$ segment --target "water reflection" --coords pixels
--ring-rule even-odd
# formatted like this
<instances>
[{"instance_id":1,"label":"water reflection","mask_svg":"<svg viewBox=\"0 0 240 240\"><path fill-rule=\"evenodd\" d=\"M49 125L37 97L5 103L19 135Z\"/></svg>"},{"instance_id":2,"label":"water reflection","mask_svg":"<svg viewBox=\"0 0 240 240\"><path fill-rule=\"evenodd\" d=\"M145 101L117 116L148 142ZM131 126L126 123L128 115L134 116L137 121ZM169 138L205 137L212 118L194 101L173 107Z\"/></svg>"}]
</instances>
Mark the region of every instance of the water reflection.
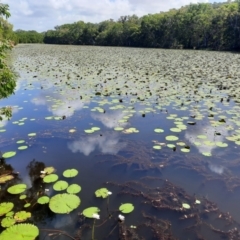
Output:
<instances>
[{"instance_id":1,"label":"water reflection","mask_svg":"<svg viewBox=\"0 0 240 240\"><path fill-rule=\"evenodd\" d=\"M216 165L212 164L209 164L209 168L211 171L220 175L224 172L224 168L221 166Z\"/></svg>"},{"instance_id":2,"label":"water reflection","mask_svg":"<svg viewBox=\"0 0 240 240\"><path fill-rule=\"evenodd\" d=\"M84 106L86 103L81 101L77 99L72 96L71 95L72 99L66 99L66 97L55 94L54 95L50 94L49 92L49 95L51 95L51 100L47 94L41 94L37 97L31 100L32 103L36 105L46 105L49 112L50 112L55 116L61 116L66 115L64 116L69 117L73 115L74 113L74 111L81 110Z\"/></svg>"},{"instance_id":3,"label":"water reflection","mask_svg":"<svg viewBox=\"0 0 240 240\"><path fill-rule=\"evenodd\" d=\"M194 129L190 130L185 133L185 138L192 144L197 148L200 153L207 153L205 152L211 153L217 146L213 143L220 142L224 142L227 135L228 136L229 136L229 132L226 128L225 126L220 126L216 128L212 127L211 125L207 125L208 123L204 124L206 125L196 125L195 124ZM201 139L197 137L200 135L204 135L208 138L205 139ZM221 133L221 135L217 135L215 134L216 130ZM195 143L199 141L200 145L196 145ZM208 143L211 142L210 144Z\"/></svg>"},{"instance_id":4,"label":"water reflection","mask_svg":"<svg viewBox=\"0 0 240 240\"><path fill-rule=\"evenodd\" d=\"M111 129L120 125L119 120L124 119L122 118L128 114L121 112L123 111L116 111L114 112L110 112L103 114L92 114L91 117L95 120L100 121L102 124L108 128L112 128ZM121 123L121 126L125 126L129 123Z\"/></svg>"},{"instance_id":5,"label":"water reflection","mask_svg":"<svg viewBox=\"0 0 240 240\"><path fill-rule=\"evenodd\" d=\"M128 144L125 143L120 141L118 133L104 133L102 136L98 135L92 135L83 137L79 140L68 143L68 147L73 153L80 152L87 156L93 152L94 151L98 149L101 153L116 154Z\"/></svg>"}]
</instances>

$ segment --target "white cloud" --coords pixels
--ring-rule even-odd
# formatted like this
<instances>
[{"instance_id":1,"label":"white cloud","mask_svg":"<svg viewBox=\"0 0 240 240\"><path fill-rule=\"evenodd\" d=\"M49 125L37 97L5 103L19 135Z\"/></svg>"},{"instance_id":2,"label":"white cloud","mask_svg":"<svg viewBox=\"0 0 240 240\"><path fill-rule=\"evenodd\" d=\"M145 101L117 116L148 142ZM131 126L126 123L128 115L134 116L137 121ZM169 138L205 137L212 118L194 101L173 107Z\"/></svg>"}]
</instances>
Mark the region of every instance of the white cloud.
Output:
<instances>
[{"instance_id":1,"label":"white cloud","mask_svg":"<svg viewBox=\"0 0 240 240\"><path fill-rule=\"evenodd\" d=\"M119 138L117 133L104 133L103 136L97 135L91 135L86 137L86 136L77 141L74 141L68 144L68 147L73 153L80 152L87 156L91 153L97 149L100 150L101 153L116 154L123 148L126 146L126 143L120 142Z\"/></svg>"},{"instance_id":2,"label":"white cloud","mask_svg":"<svg viewBox=\"0 0 240 240\"><path fill-rule=\"evenodd\" d=\"M121 16L134 14L141 16L150 13L156 13L162 11L166 11L172 8L177 8L189 4L190 2L194 3L201 2L208 2L208 0L171 0L167 1L161 0L158 1L154 0L81 0L50 0L46 1L32 0L23 0L19 1L13 0L4 0L1 2L9 4L11 13L10 22L14 25L14 29L34 30L43 31L54 28L54 26L82 20L86 22L98 22L112 18L116 20Z\"/></svg>"}]
</instances>

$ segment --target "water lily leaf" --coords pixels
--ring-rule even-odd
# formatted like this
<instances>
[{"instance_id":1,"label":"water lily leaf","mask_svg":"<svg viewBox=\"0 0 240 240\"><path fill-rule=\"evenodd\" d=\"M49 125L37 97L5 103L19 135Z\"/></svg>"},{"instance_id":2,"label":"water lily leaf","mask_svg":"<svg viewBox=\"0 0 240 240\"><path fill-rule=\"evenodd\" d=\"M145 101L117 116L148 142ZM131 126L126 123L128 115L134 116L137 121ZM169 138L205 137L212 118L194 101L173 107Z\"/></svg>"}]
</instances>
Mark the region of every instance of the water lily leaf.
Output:
<instances>
[{"instance_id":1,"label":"water lily leaf","mask_svg":"<svg viewBox=\"0 0 240 240\"><path fill-rule=\"evenodd\" d=\"M43 179L43 180L45 183L49 183L54 182L58 180L58 175L54 174L52 174L45 176Z\"/></svg>"},{"instance_id":2,"label":"water lily leaf","mask_svg":"<svg viewBox=\"0 0 240 240\"><path fill-rule=\"evenodd\" d=\"M8 217L12 217L14 215L14 211L11 211L9 212L4 216Z\"/></svg>"},{"instance_id":3,"label":"water lily leaf","mask_svg":"<svg viewBox=\"0 0 240 240\"><path fill-rule=\"evenodd\" d=\"M91 129L94 131L99 131L101 129L98 127L92 127Z\"/></svg>"},{"instance_id":4,"label":"water lily leaf","mask_svg":"<svg viewBox=\"0 0 240 240\"><path fill-rule=\"evenodd\" d=\"M69 194L65 193L63 194L58 194L52 197L49 202L49 206L52 212L62 214L68 213L72 211L77 208L80 204L80 198L77 196L73 194Z\"/></svg>"},{"instance_id":5,"label":"water lily leaf","mask_svg":"<svg viewBox=\"0 0 240 240\"><path fill-rule=\"evenodd\" d=\"M47 196L43 196L39 198L38 198L37 202L40 204L45 204L49 203L50 198Z\"/></svg>"},{"instance_id":6,"label":"water lily leaf","mask_svg":"<svg viewBox=\"0 0 240 240\"><path fill-rule=\"evenodd\" d=\"M27 189L27 185L25 184L17 184L15 185L10 187L6 190L11 194L18 194L23 192Z\"/></svg>"},{"instance_id":7,"label":"water lily leaf","mask_svg":"<svg viewBox=\"0 0 240 240\"><path fill-rule=\"evenodd\" d=\"M88 130L84 130L86 134L87 133L93 133L95 131L91 129L86 129Z\"/></svg>"},{"instance_id":8,"label":"water lily leaf","mask_svg":"<svg viewBox=\"0 0 240 240\"><path fill-rule=\"evenodd\" d=\"M125 203L127 204L122 204L119 208L119 210L123 213L131 213L134 209L134 208L133 204L129 203Z\"/></svg>"},{"instance_id":9,"label":"water lily leaf","mask_svg":"<svg viewBox=\"0 0 240 240\"><path fill-rule=\"evenodd\" d=\"M31 217L31 213L29 212L24 211L20 211L16 213L15 212L14 218L16 221L17 222L21 222L25 221L29 218Z\"/></svg>"},{"instance_id":10,"label":"water lily leaf","mask_svg":"<svg viewBox=\"0 0 240 240\"><path fill-rule=\"evenodd\" d=\"M175 136L169 135L171 136L167 136L166 139L168 141L177 141L179 138Z\"/></svg>"},{"instance_id":11,"label":"water lily leaf","mask_svg":"<svg viewBox=\"0 0 240 240\"><path fill-rule=\"evenodd\" d=\"M28 146L21 146L17 148L19 149L17 150L24 150L28 148Z\"/></svg>"},{"instance_id":12,"label":"water lily leaf","mask_svg":"<svg viewBox=\"0 0 240 240\"><path fill-rule=\"evenodd\" d=\"M26 203L24 206L24 208L27 208L32 205L30 203Z\"/></svg>"},{"instance_id":13,"label":"water lily leaf","mask_svg":"<svg viewBox=\"0 0 240 240\"><path fill-rule=\"evenodd\" d=\"M69 178L77 176L78 172L78 170L74 169L68 169L64 171L63 174L64 177Z\"/></svg>"},{"instance_id":14,"label":"water lily leaf","mask_svg":"<svg viewBox=\"0 0 240 240\"><path fill-rule=\"evenodd\" d=\"M16 220L14 218L10 217L6 217L4 218L3 218L1 222L1 226L5 228L9 227L15 224L16 222Z\"/></svg>"},{"instance_id":15,"label":"water lily leaf","mask_svg":"<svg viewBox=\"0 0 240 240\"><path fill-rule=\"evenodd\" d=\"M25 195L20 195L19 198L21 200L26 199L27 195L23 194Z\"/></svg>"},{"instance_id":16,"label":"water lily leaf","mask_svg":"<svg viewBox=\"0 0 240 240\"><path fill-rule=\"evenodd\" d=\"M16 155L16 152L14 151L10 151L5 153L1 156L4 158L10 158Z\"/></svg>"},{"instance_id":17,"label":"water lily leaf","mask_svg":"<svg viewBox=\"0 0 240 240\"><path fill-rule=\"evenodd\" d=\"M36 133L29 133L28 136L31 137L36 136Z\"/></svg>"},{"instance_id":18,"label":"water lily leaf","mask_svg":"<svg viewBox=\"0 0 240 240\"><path fill-rule=\"evenodd\" d=\"M76 132L76 129L71 129L70 128L69 133L73 133Z\"/></svg>"},{"instance_id":19,"label":"water lily leaf","mask_svg":"<svg viewBox=\"0 0 240 240\"><path fill-rule=\"evenodd\" d=\"M161 148L162 147L158 145L154 145L153 148L157 150L160 150Z\"/></svg>"},{"instance_id":20,"label":"water lily leaf","mask_svg":"<svg viewBox=\"0 0 240 240\"><path fill-rule=\"evenodd\" d=\"M4 183L13 179L15 177L12 175L4 174L0 176L0 183Z\"/></svg>"},{"instance_id":21,"label":"water lily leaf","mask_svg":"<svg viewBox=\"0 0 240 240\"><path fill-rule=\"evenodd\" d=\"M114 130L117 131L121 131L125 129L122 127L115 127Z\"/></svg>"},{"instance_id":22,"label":"water lily leaf","mask_svg":"<svg viewBox=\"0 0 240 240\"><path fill-rule=\"evenodd\" d=\"M37 227L31 224L18 224L10 227L3 231L0 235L0 239L3 240L7 240L11 239L18 240L34 240L39 235L39 231Z\"/></svg>"},{"instance_id":23,"label":"water lily leaf","mask_svg":"<svg viewBox=\"0 0 240 240\"><path fill-rule=\"evenodd\" d=\"M201 201L200 200L196 200L195 203L196 204L201 204Z\"/></svg>"},{"instance_id":24,"label":"water lily leaf","mask_svg":"<svg viewBox=\"0 0 240 240\"><path fill-rule=\"evenodd\" d=\"M189 204L185 203L184 204L183 202L182 207L186 209L190 209L191 208Z\"/></svg>"},{"instance_id":25,"label":"water lily leaf","mask_svg":"<svg viewBox=\"0 0 240 240\"><path fill-rule=\"evenodd\" d=\"M96 207L91 207L84 209L83 214L83 215L88 218L93 218L93 214L98 214L96 213L100 212L100 209Z\"/></svg>"},{"instance_id":26,"label":"water lily leaf","mask_svg":"<svg viewBox=\"0 0 240 240\"><path fill-rule=\"evenodd\" d=\"M75 194L80 192L81 190L81 186L80 186L77 184L72 184L67 188L67 192L70 194Z\"/></svg>"},{"instance_id":27,"label":"water lily leaf","mask_svg":"<svg viewBox=\"0 0 240 240\"><path fill-rule=\"evenodd\" d=\"M228 144L226 143L220 142L216 142L216 146L221 147L228 147Z\"/></svg>"},{"instance_id":28,"label":"water lily leaf","mask_svg":"<svg viewBox=\"0 0 240 240\"><path fill-rule=\"evenodd\" d=\"M15 143L19 144L25 143L25 140L20 140Z\"/></svg>"},{"instance_id":29,"label":"water lily leaf","mask_svg":"<svg viewBox=\"0 0 240 240\"><path fill-rule=\"evenodd\" d=\"M163 133L165 131L163 129L157 128L153 130L155 131L153 132L159 133Z\"/></svg>"},{"instance_id":30,"label":"water lily leaf","mask_svg":"<svg viewBox=\"0 0 240 240\"><path fill-rule=\"evenodd\" d=\"M57 182L53 185L53 189L56 191L60 191L64 190L68 187L68 183L65 181L61 180Z\"/></svg>"},{"instance_id":31,"label":"water lily leaf","mask_svg":"<svg viewBox=\"0 0 240 240\"><path fill-rule=\"evenodd\" d=\"M53 174L51 173L55 172L55 168L51 166L49 167L45 167L43 171L47 174Z\"/></svg>"},{"instance_id":32,"label":"water lily leaf","mask_svg":"<svg viewBox=\"0 0 240 240\"><path fill-rule=\"evenodd\" d=\"M109 192L107 188L101 188L95 191L95 196L98 197L107 198L109 194L108 195Z\"/></svg>"},{"instance_id":33,"label":"water lily leaf","mask_svg":"<svg viewBox=\"0 0 240 240\"><path fill-rule=\"evenodd\" d=\"M0 216L2 216L9 212L13 209L14 205L12 202L4 202L0 204Z\"/></svg>"}]
</instances>

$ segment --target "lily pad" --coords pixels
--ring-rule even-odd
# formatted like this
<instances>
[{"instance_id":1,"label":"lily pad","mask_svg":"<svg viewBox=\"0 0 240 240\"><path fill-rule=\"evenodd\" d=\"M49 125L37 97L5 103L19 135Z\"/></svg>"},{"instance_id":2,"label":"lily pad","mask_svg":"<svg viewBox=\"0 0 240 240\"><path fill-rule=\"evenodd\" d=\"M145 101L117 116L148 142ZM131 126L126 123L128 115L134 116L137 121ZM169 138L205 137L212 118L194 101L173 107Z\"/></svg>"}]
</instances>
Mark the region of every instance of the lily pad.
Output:
<instances>
[{"instance_id":1,"label":"lily pad","mask_svg":"<svg viewBox=\"0 0 240 240\"><path fill-rule=\"evenodd\" d=\"M134 208L133 204L129 203L124 203L126 204L122 204L119 208L119 210L123 213L131 213L134 209Z\"/></svg>"},{"instance_id":2,"label":"lily pad","mask_svg":"<svg viewBox=\"0 0 240 240\"><path fill-rule=\"evenodd\" d=\"M20 140L15 143L19 144L25 143L25 140Z\"/></svg>"},{"instance_id":3,"label":"lily pad","mask_svg":"<svg viewBox=\"0 0 240 240\"><path fill-rule=\"evenodd\" d=\"M47 196L43 196L39 198L38 198L37 202L40 204L45 204L49 203L50 198Z\"/></svg>"},{"instance_id":4,"label":"lily pad","mask_svg":"<svg viewBox=\"0 0 240 240\"><path fill-rule=\"evenodd\" d=\"M184 204L183 202L182 207L186 209L190 209L191 208L189 204L185 203Z\"/></svg>"},{"instance_id":5,"label":"lily pad","mask_svg":"<svg viewBox=\"0 0 240 240\"><path fill-rule=\"evenodd\" d=\"M61 191L67 189L68 185L69 184L65 181L62 180L58 181L53 185L53 189L56 191Z\"/></svg>"},{"instance_id":6,"label":"lily pad","mask_svg":"<svg viewBox=\"0 0 240 240\"><path fill-rule=\"evenodd\" d=\"M0 216L2 216L9 212L13 209L14 205L12 202L4 202L0 204Z\"/></svg>"},{"instance_id":7,"label":"lily pad","mask_svg":"<svg viewBox=\"0 0 240 240\"><path fill-rule=\"evenodd\" d=\"M23 222L27 220L27 219L31 217L31 213L29 212L24 211L20 211L16 213L15 212L14 218L16 221L17 222Z\"/></svg>"},{"instance_id":8,"label":"lily pad","mask_svg":"<svg viewBox=\"0 0 240 240\"><path fill-rule=\"evenodd\" d=\"M160 150L161 148L162 147L158 145L154 145L153 148L153 149Z\"/></svg>"},{"instance_id":9,"label":"lily pad","mask_svg":"<svg viewBox=\"0 0 240 240\"><path fill-rule=\"evenodd\" d=\"M153 130L155 131L153 132L159 133L163 133L165 131L163 129L157 128Z\"/></svg>"},{"instance_id":10,"label":"lily pad","mask_svg":"<svg viewBox=\"0 0 240 240\"><path fill-rule=\"evenodd\" d=\"M78 172L78 170L74 169L68 169L64 171L63 174L64 177L69 178L77 176Z\"/></svg>"},{"instance_id":11,"label":"lily pad","mask_svg":"<svg viewBox=\"0 0 240 240\"><path fill-rule=\"evenodd\" d=\"M49 202L49 206L52 212L62 214L68 213L72 211L77 208L80 204L80 198L77 196L73 194L69 194L65 193L63 194L58 194L52 197Z\"/></svg>"},{"instance_id":12,"label":"lily pad","mask_svg":"<svg viewBox=\"0 0 240 240\"><path fill-rule=\"evenodd\" d=\"M20 195L19 198L21 200L26 199L27 195L23 194L25 195Z\"/></svg>"},{"instance_id":13,"label":"lily pad","mask_svg":"<svg viewBox=\"0 0 240 240\"><path fill-rule=\"evenodd\" d=\"M10 151L5 153L1 156L4 158L10 158L16 155L16 152L14 151Z\"/></svg>"},{"instance_id":14,"label":"lily pad","mask_svg":"<svg viewBox=\"0 0 240 240\"><path fill-rule=\"evenodd\" d=\"M169 135L171 136L167 136L166 139L168 141L177 141L179 138L175 136Z\"/></svg>"},{"instance_id":15,"label":"lily pad","mask_svg":"<svg viewBox=\"0 0 240 240\"><path fill-rule=\"evenodd\" d=\"M76 194L80 192L81 190L81 186L80 186L77 184L72 184L67 188L67 192L70 194Z\"/></svg>"},{"instance_id":16,"label":"lily pad","mask_svg":"<svg viewBox=\"0 0 240 240\"><path fill-rule=\"evenodd\" d=\"M47 174L53 174L51 173L55 172L55 168L51 166L49 167L45 167L43 171Z\"/></svg>"},{"instance_id":17,"label":"lily pad","mask_svg":"<svg viewBox=\"0 0 240 240\"><path fill-rule=\"evenodd\" d=\"M98 197L107 198L109 194L108 195L109 192L107 188L102 188L95 191L95 196Z\"/></svg>"},{"instance_id":18,"label":"lily pad","mask_svg":"<svg viewBox=\"0 0 240 240\"><path fill-rule=\"evenodd\" d=\"M34 240L39 235L39 231L37 227L31 224L18 224L10 227L3 231L0 235L0 239L3 240L7 240L11 239L18 240Z\"/></svg>"},{"instance_id":19,"label":"lily pad","mask_svg":"<svg viewBox=\"0 0 240 240\"><path fill-rule=\"evenodd\" d=\"M21 146L17 148L19 149L17 150L24 150L28 148L28 146Z\"/></svg>"},{"instance_id":20,"label":"lily pad","mask_svg":"<svg viewBox=\"0 0 240 240\"><path fill-rule=\"evenodd\" d=\"M15 177L12 175L4 174L0 176L0 183L4 183L13 179Z\"/></svg>"},{"instance_id":21,"label":"lily pad","mask_svg":"<svg viewBox=\"0 0 240 240\"><path fill-rule=\"evenodd\" d=\"M43 179L43 180L45 183L49 183L54 182L58 180L58 175L54 174L52 174L45 176Z\"/></svg>"},{"instance_id":22,"label":"lily pad","mask_svg":"<svg viewBox=\"0 0 240 240\"><path fill-rule=\"evenodd\" d=\"M96 213L100 212L100 209L96 207L91 207L84 209L83 214L83 215L88 218L93 218L93 214L98 214Z\"/></svg>"},{"instance_id":23,"label":"lily pad","mask_svg":"<svg viewBox=\"0 0 240 240\"><path fill-rule=\"evenodd\" d=\"M27 208L32 205L30 203L26 203L24 206L24 208Z\"/></svg>"},{"instance_id":24,"label":"lily pad","mask_svg":"<svg viewBox=\"0 0 240 240\"><path fill-rule=\"evenodd\" d=\"M36 133L29 133L28 136L31 137L36 136Z\"/></svg>"},{"instance_id":25,"label":"lily pad","mask_svg":"<svg viewBox=\"0 0 240 240\"><path fill-rule=\"evenodd\" d=\"M14 218L10 217L6 217L4 218L3 218L1 222L1 226L5 228L9 227L15 224L16 222L16 220Z\"/></svg>"},{"instance_id":26,"label":"lily pad","mask_svg":"<svg viewBox=\"0 0 240 240\"><path fill-rule=\"evenodd\" d=\"M19 194L23 192L27 189L27 185L25 184L17 184L15 185L10 187L6 190L11 194Z\"/></svg>"}]
</instances>

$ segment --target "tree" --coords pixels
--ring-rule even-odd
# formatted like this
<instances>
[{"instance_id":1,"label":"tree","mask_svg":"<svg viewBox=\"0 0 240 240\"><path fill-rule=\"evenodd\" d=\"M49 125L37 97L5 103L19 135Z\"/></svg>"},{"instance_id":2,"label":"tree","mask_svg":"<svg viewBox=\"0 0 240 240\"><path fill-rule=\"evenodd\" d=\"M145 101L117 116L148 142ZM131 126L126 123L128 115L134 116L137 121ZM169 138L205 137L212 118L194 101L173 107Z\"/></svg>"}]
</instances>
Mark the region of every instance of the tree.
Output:
<instances>
[{"instance_id":1,"label":"tree","mask_svg":"<svg viewBox=\"0 0 240 240\"><path fill-rule=\"evenodd\" d=\"M12 49L14 45L12 41L3 38L3 34L0 39L0 99L8 97L9 95L13 93L16 86L15 75L8 66L6 62L6 55L8 50ZM0 4L0 16L8 18L10 16L9 7L8 5L4 4ZM11 108L7 107L5 107L0 109L0 120L2 120L3 116L5 116L9 118L12 116ZM0 28L2 31L2 24Z\"/></svg>"}]
</instances>

